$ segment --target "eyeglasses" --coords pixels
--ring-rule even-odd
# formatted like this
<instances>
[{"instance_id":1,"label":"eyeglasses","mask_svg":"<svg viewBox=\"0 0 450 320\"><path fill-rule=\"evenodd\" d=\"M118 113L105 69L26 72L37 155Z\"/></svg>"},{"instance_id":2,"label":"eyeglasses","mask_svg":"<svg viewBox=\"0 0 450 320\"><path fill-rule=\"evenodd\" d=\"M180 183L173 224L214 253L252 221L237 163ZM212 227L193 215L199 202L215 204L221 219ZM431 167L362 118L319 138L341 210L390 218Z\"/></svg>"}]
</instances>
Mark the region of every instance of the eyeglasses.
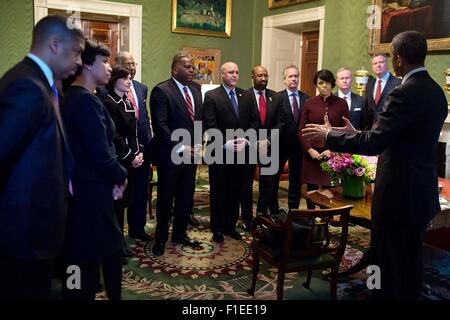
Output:
<instances>
[{"instance_id":1,"label":"eyeglasses","mask_svg":"<svg viewBox=\"0 0 450 320\"><path fill-rule=\"evenodd\" d=\"M125 62L127 63L123 63L127 65L134 66L132 67L138 66L138 63L132 62Z\"/></svg>"}]
</instances>

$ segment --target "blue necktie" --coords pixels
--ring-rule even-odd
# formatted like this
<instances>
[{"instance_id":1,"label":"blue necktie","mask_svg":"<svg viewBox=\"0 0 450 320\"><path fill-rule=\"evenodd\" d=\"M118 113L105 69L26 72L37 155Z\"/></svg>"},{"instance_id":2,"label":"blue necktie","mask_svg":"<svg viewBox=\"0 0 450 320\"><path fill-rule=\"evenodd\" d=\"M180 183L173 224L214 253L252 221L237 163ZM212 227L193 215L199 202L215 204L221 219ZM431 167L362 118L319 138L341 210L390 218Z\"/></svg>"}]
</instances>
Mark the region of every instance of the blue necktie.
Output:
<instances>
[{"instance_id":1,"label":"blue necktie","mask_svg":"<svg viewBox=\"0 0 450 320\"><path fill-rule=\"evenodd\" d=\"M237 117L238 117L238 107L237 102L236 100L234 91L230 91L229 96L230 94L231 103L233 107L233 109Z\"/></svg>"}]
</instances>

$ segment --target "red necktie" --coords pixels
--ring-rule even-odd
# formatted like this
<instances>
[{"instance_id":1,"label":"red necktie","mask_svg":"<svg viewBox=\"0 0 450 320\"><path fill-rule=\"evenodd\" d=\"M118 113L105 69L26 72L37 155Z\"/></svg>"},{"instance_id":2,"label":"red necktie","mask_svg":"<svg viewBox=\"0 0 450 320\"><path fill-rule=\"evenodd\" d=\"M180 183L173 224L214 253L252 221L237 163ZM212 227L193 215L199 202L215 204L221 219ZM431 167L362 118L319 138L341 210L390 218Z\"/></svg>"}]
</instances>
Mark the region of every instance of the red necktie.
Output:
<instances>
[{"instance_id":1,"label":"red necktie","mask_svg":"<svg viewBox=\"0 0 450 320\"><path fill-rule=\"evenodd\" d=\"M266 101L264 97L264 95L262 91L258 91L259 97L259 105L260 117L262 125L266 124L265 123L266 117Z\"/></svg>"},{"instance_id":2,"label":"red necktie","mask_svg":"<svg viewBox=\"0 0 450 320\"><path fill-rule=\"evenodd\" d=\"M183 87L183 89L187 106L189 115L192 121L194 122L195 118L194 117L193 107L191 98L187 90L187 87Z\"/></svg>"},{"instance_id":3,"label":"red necktie","mask_svg":"<svg viewBox=\"0 0 450 320\"><path fill-rule=\"evenodd\" d=\"M377 106L380 100L381 94L381 86L382 80L378 80L377 89L376 87L375 101L375 105Z\"/></svg>"},{"instance_id":4,"label":"red necktie","mask_svg":"<svg viewBox=\"0 0 450 320\"><path fill-rule=\"evenodd\" d=\"M138 121L139 119L139 110L135 99L131 89L130 89L127 94L127 96L134 109L135 113L135 117Z\"/></svg>"}]
</instances>

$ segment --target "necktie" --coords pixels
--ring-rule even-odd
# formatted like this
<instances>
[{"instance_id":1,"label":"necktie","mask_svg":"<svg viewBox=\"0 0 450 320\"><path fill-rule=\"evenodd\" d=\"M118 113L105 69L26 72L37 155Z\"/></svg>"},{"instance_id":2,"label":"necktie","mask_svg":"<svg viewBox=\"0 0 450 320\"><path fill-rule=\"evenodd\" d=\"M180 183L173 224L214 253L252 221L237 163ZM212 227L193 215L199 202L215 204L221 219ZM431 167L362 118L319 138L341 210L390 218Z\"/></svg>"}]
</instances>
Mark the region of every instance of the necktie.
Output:
<instances>
[{"instance_id":1,"label":"necktie","mask_svg":"<svg viewBox=\"0 0 450 320\"><path fill-rule=\"evenodd\" d=\"M190 95L188 94L187 87L183 87L184 94L185 96L185 100L186 102L189 115L192 121L194 122L195 119L194 116L192 101Z\"/></svg>"},{"instance_id":2,"label":"necktie","mask_svg":"<svg viewBox=\"0 0 450 320\"><path fill-rule=\"evenodd\" d=\"M343 96L343 98L346 102L348 106L348 107L350 111L350 100L346 97L348 96Z\"/></svg>"},{"instance_id":3,"label":"necktie","mask_svg":"<svg viewBox=\"0 0 450 320\"><path fill-rule=\"evenodd\" d=\"M299 112L298 108L297 95L294 93L291 94L292 100L292 111L294 118L295 121L299 120L298 119L298 110Z\"/></svg>"},{"instance_id":4,"label":"necktie","mask_svg":"<svg viewBox=\"0 0 450 320\"><path fill-rule=\"evenodd\" d=\"M375 101L375 105L377 106L380 100L381 94L381 86L382 80L378 80L377 89L376 87Z\"/></svg>"},{"instance_id":5,"label":"necktie","mask_svg":"<svg viewBox=\"0 0 450 320\"><path fill-rule=\"evenodd\" d=\"M266 118L266 101L264 95L262 91L258 91L259 97L259 105L260 117L262 125L264 126Z\"/></svg>"},{"instance_id":6,"label":"necktie","mask_svg":"<svg viewBox=\"0 0 450 320\"><path fill-rule=\"evenodd\" d=\"M234 91L230 91L229 96L230 94L231 103L234 111L237 117L238 117L238 107L237 102L235 98L235 93Z\"/></svg>"},{"instance_id":7,"label":"necktie","mask_svg":"<svg viewBox=\"0 0 450 320\"><path fill-rule=\"evenodd\" d=\"M62 120L60 111L59 106L59 94L57 89L55 83L51 86L52 96L52 100L54 108L55 116L62 135L64 138L64 133L62 125ZM68 186L68 190L71 195L73 195L73 190L71 181L69 178Z\"/></svg>"},{"instance_id":8,"label":"necktie","mask_svg":"<svg viewBox=\"0 0 450 320\"><path fill-rule=\"evenodd\" d=\"M139 119L139 110L135 99L131 89L130 89L127 94L128 99L133 107L133 108L135 112L135 117L138 121Z\"/></svg>"}]
</instances>

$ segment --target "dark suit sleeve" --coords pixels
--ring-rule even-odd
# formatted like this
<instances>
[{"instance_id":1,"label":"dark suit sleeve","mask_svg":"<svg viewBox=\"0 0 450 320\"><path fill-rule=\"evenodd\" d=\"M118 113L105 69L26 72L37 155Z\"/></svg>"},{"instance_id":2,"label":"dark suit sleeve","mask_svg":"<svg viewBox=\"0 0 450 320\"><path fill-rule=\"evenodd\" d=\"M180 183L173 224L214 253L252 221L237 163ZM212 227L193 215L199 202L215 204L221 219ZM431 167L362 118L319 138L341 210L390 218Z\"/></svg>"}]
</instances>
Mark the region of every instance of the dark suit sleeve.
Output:
<instances>
[{"instance_id":1,"label":"dark suit sleeve","mask_svg":"<svg viewBox=\"0 0 450 320\"><path fill-rule=\"evenodd\" d=\"M140 110L139 127L140 131L143 130L142 132L142 136L146 136L146 141L142 141L143 146L145 147L149 144L152 137L152 133L150 127L151 127L150 122L149 116L146 105L147 98L148 94L148 89L146 85L141 84L141 88L142 92L141 99ZM148 129L148 133L147 135L147 131Z\"/></svg>"},{"instance_id":2,"label":"dark suit sleeve","mask_svg":"<svg viewBox=\"0 0 450 320\"><path fill-rule=\"evenodd\" d=\"M107 98L103 102L103 103L112 119L114 123L116 128L115 133L113 140L116 151L119 158L124 163L131 164L135 157L135 156L125 140L125 137L121 135L122 128L118 107L116 103Z\"/></svg>"},{"instance_id":3,"label":"dark suit sleeve","mask_svg":"<svg viewBox=\"0 0 450 320\"><path fill-rule=\"evenodd\" d=\"M331 131L327 137L327 144L330 150L339 152L343 152L356 154L377 155L395 140L401 134L408 130L412 130L415 117L415 110L408 105L406 95L400 90L394 90L389 97L390 101L387 110L381 114L377 124L373 126L371 130L351 134L335 131Z\"/></svg>"},{"instance_id":4,"label":"dark suit sleeve","mask_svg":"<svg viewBox=\"0 0 450 320\"><path fill-rule=\"evenodd\" d=\"M171 135L172 133L169 126L169 117L168 113L169 107L169 103L167 95L163 91L160 87L156 86L152 91L150 97L151 114L154 132L159 137L160 141L166 145L170 146L172 148L179 143L171 140Z\"/></svg>"},{"instance_id":5,"label":"dark suit sleeve","mask_svg":"<svg viewBox=\"0 0 450 320\"><path fill-rule=\"evenodd\" d=\"M2 95L0 103L0 169L5 172L16 160L23 152L35 135L38 130L43 124L45 114L49 109L48 102L44 101L50 99L43 95L43 90L30 80L21 80L13 83Z\"/></svg>"},{"instance_id":6,"label":"dark suit sleeve","mask_svg":"<svg viewBox=\"0 0 450 320\"><path fill-rule=\"evenodd\" d=\"M203 124L206 130L213 128L217 128L216 116L215 107L215 102L213 98L211 96L210 92L207 92L203 103L202 112L202 116Z\"/></svg>"},{"instance_id":7,"label":"dark suit sleeve","mask_svg":"<svg viewBox=\"0 0 450 320\"><path fill-rule=\"evenodd\" d=\"M105 179L113 184L123 185L128 172L121 166L117 160L116 155L109 152L105 121L106 114L102 112L102 105L97 104L88 96L84 96L80 102L78 114L79 114L77 126L79 127L78 134L83 147L90 159L93 165L98 172L105 177Z\"/></svg>"},{"instance_id":8,"label":"dark suit sleeve","mask_svg":"<svg viewBox=\"0 0 450 320\"><path fill-rule=\"evenodd\" d=\"M250 109L249 128L251 128L257 130L259 127L259 114L257 106L255 100L252 96L248 95L250 97L248 98Z\"/></svg>"}]
</instances>

